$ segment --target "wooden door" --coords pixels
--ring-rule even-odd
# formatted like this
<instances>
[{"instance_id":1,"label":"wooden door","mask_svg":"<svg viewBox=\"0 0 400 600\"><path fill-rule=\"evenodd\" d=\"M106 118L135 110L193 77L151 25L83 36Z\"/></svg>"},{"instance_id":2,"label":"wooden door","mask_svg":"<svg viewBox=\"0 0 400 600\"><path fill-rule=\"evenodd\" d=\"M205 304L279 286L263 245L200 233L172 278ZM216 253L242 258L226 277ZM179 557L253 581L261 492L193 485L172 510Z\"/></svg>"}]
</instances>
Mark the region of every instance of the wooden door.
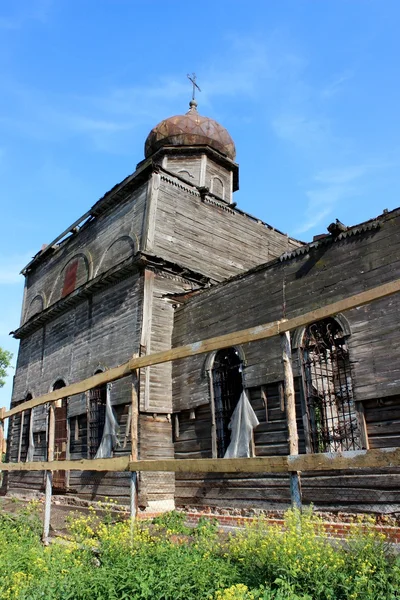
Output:
<instances>
[{"instance_id":1,"label":"wooden door","mask_svg":"<svg viewBox=\"0 0 400 600\"><path fill-rule=\"evenodd\" d=\"M66 460L67 452L67 402L65 398L62 401L61 407L55 408L55 437L54 456L54 460ZM66 492L66 471L53 471L53 492Z\"/></svg>"}]
</instances>

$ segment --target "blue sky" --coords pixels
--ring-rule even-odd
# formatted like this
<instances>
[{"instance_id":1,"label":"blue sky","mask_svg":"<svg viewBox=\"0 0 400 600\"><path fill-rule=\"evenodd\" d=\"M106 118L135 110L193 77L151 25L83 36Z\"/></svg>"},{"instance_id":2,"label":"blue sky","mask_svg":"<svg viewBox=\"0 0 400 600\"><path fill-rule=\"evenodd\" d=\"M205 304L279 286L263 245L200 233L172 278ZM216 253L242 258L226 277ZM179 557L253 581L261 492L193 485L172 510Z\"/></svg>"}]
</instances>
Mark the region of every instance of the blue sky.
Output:
<instances>
[{"instance_id":1,"label":"blue sky","mask_svg":"<svg viewBox=\"0 0 400 600\"><path fill-rule=\"evenodd\" d=\"M18 343L7 334L19 324L24 279L17 274L44 243L48 243L116 183L132 172L143 157L143 144L150 129L163 118L187 111L191 90L185 74L196 72L201 90L198 111L223 123L235 140L240 171L240 189L235 198L240 207L293 236L308 241L337 217L346 224L355 224L400 205L400 139L399 28L400 4L397 0L219 0L196 2L167 0L0 0L0 173L1 183L0 290L0 345L17 354ZM0 392L0 406L9 405L12 377Z\"/></svg>"}]
</instances>

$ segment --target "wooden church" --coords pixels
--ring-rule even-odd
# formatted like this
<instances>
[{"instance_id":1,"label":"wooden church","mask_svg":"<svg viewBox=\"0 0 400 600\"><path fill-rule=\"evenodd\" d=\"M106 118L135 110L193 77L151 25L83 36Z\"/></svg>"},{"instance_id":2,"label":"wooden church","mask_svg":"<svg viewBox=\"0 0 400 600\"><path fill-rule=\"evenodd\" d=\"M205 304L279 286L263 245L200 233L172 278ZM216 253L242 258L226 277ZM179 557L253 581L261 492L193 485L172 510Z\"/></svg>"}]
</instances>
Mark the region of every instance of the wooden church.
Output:
<instances>
[{"instance_id":1,"label":"wooden church","mask_svg":"<svg viewBox=\"0 0 400 600\"><path fill-rule=\"evenodd\" d=\"M199 114L194 98L186 114L168 118L152 129L145 143L145 157L134 173L113 188L50 244L41 250L24 269L25 285L21 324L13 333L20 341L11 407L120 364L134 355L142 355L296 314L399 277L400 269L400 209L352 228L333 223L327 234L306 245L239 209L233 199L239 180L233 139L220 124ZM297 396L297 414L301 452L319 452L395 446L400 444L400 349L397 318L400 299L395 296L312 325L292 336ZM242 402L253 421L247 455L288 454L286 418L283 403L281 355L275 339L145 368L140 373L138 454L140 459L224 457L233 443L232 417ZM55 411L55 457L59 460L130 454L131 378L125 378L81 395L64 399ZM139 482L139 505L151 509L193 505L283 507L290 501L288 482L279 475L202 477L142 472ZM400 504L400 475L395 470L375 475L315 475L303 478L303 498L325 507L364 508L380 502L382 488L392 503ZM41 406L15 416L10 420L7 461L46 460L48 407ZM129 499L129 473L58 472L54 473L53 492L93 500L109 495L124 503ZM44 473L12 472L6 479L7 493L44 491Z\"/></svg>"}]
</instances>

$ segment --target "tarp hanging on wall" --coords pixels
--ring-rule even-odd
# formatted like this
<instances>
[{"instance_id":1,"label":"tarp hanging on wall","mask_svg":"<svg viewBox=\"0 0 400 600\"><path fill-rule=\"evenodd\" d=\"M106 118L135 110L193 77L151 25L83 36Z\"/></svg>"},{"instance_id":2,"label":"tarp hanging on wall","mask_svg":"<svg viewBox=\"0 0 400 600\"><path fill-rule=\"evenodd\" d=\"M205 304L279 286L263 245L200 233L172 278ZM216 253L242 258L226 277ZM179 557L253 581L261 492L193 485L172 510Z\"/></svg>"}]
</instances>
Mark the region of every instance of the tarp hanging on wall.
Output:
<instances>
[{"instance_id":1,"label":"tarp hanging on wall","mask_svg":"<svg viewBox=\"0 0 400 600\"><path fill-rule=\"evenodd\" d=\"M244 390L233 413L228 427L231 431L231 441L223 458L229 458L250 457L250 445L253 429L259 425L258 419L249 401L246 390Z\"/></svg>"},{"instance_id":2,"label":"tarp hanging on wall","mask_svg":"<svg viewBox=\"0 0 400 600\"><path fill-rule=\"evenodd\" d=\"M120 429L111 404L111 384L107 384L106 407L105 423L101 442L94 458L96 459L101 458L111 458L113 449L119 446L118 433Z\"/></svg>"}]
</instances>

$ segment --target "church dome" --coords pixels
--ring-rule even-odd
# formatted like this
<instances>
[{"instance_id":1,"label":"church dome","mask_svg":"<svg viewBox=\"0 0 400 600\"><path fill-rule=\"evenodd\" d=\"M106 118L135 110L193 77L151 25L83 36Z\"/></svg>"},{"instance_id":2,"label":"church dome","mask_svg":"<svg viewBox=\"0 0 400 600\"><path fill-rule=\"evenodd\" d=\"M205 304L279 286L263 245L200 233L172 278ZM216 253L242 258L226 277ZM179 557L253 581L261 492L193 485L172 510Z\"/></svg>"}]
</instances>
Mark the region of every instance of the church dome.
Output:
<instances>
[{"instance_id":1,"label":"church dome","mask_svg":"<svg viewBox=\"0 0 400 600\"><path fill-rule=\"evenodd\" d=\"M145 142L145 156L146 158L162 147L167 146L186 146L207 145L222 153L232 160L234 160L236 155L236 151L234 143L227 130L214 120L200 115L197 110L197 102L193 99L190 103L190 110L184 115L173 116L164 120L152 129Z\"/></svg>"}]
</instances>

